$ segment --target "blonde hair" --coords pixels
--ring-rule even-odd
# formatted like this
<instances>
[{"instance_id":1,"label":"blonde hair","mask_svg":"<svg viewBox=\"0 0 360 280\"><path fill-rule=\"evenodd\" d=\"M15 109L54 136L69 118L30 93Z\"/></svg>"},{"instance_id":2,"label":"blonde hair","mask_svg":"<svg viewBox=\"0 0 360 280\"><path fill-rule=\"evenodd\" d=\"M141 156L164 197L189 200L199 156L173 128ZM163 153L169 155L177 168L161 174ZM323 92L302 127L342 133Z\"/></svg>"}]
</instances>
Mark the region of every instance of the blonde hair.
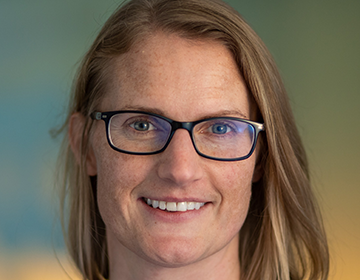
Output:
<instances>
[{"instance_id":1,"label":"blonde hair","mask_svg":"<svg viewBox=\"0 0 360 280\"><path fill-rule=\"evenodd\" d=\"M312 193L306 156L294 120L286 92L273 59L260 39L236 11L222 2L215 0L133 0L120 7L108 20L84 58L76 78L68 114L63 130L67 130L70 117L74 112L80 112L86 119L82 132L81 163L77 164L66 136L63 143L61 161L64 174L62 185L62 210L69 251L76 265L85 279L104 279L108 277L108 265L106 241L106 229L98 210L96 200L96 177L90 177L86 174L85 161L87 150L87 136L91 131L92 120L88 117L98 103L105 91L109 76L107 69L114 58L129 51L136 41L155 32L173 33L188 39L210 39L220 41L231 51L249 90L252 94L258 110L258 121L264 121L267 132L260 137L261 150L258 162L264 172L262 178L252 186L252 196L248 216L240 232L239 256L240 260L241 279L251 280L266 279L327 279L328 271L328 252L327 243L319 211Z\"/></svg>"}]
</instances>

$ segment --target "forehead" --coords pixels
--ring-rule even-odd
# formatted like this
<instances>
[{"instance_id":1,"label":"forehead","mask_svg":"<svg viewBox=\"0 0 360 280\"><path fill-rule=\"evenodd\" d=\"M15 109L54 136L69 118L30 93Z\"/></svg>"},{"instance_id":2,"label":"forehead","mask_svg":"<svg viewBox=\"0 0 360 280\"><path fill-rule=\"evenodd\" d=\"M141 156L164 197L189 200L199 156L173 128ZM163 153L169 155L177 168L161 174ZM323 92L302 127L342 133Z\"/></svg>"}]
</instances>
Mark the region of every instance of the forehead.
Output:
<instances>
[{"instance_id":1,"label":"forehead","mask_svg":"<svg viewBox=\"0 0 360 280\"><path fill-rule=\"evenodd\" d=\"M157 33L140 41L127 53L117 58L113 62L110 91L106 93L102 106L107 110L118 110L136 107L157 107L168 114L175 113L182 110L184 115L191 110L185 108L191 108L195 109L202 105L204 110L213 111L220 106L225 110L238 110L239 105L248 115L249 96L246 87L231 53L226 47L219 42L212 40L188 40L175 35ZM194 117L196 112L191 112Z\"/></svg>"}]
</instances>

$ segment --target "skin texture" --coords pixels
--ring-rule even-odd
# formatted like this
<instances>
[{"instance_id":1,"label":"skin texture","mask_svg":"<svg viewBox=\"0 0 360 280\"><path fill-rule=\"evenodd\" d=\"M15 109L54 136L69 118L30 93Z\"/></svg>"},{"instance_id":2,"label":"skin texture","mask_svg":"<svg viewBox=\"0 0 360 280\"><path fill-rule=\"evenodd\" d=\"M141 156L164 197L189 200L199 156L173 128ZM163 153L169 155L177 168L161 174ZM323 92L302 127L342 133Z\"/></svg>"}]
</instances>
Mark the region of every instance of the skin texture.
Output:
<instances>
[{"instance_id":1,"label":"skin texture","mask_svg":"<svg viewBox=\"0 0 360 280\"><path fill-rule=\"evenodd\" d=\"M221 162L200 157L196 152L187 131L181 129L176 132L170 144L164 152L156 155L140 156L122 154L111 149L106 140L104 122L98 121L94 125L90 138L90 152L87 158L87 171L89 175L97 175L98 203L101 215L106 225L110 263L110 279L185 279L239 279L238 234L247 214L250 199L256 159L256 153L246 160L234 162ZM130 52L114 60L108 91L97 110L104 111L131 109L154 112L178 121L192 121L215 116L230 116L251 119L251 102L245 85L230 52L220 43L213 41L190 41L174 35L156 33L137 43ZM152 209L143 202L143 197L159 200L172 201L192 201L207 202L201 210L171 213ZM78 136L74 136L83 120L79 113L72 116L70 133L75 147Z\"/></svg>"}]
</instances>

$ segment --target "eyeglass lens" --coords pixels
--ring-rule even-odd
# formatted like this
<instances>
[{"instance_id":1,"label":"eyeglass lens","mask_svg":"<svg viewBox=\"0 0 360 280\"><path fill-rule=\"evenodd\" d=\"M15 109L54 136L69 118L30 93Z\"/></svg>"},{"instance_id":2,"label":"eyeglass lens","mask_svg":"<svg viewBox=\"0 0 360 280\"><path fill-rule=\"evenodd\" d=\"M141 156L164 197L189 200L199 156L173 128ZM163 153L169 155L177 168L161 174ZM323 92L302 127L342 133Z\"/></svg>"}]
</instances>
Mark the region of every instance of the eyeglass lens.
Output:
<instances>
[{"instance_id":1,"label":"eyeglass lens","mask_svg":"<svg viewBox=\"0 0 360 280\"><path fill-rule=\"evenodd\" d=\"M207 156L227 159L243 157L248 155L252 148L255 136L255 130L253 126L243 121L224 118L216 118L199 122L193 128L192 133L193 141L198 151ZM172 130L171 124L167 121L156 116L139 113L119 113L111 117L109 124L109 137L111 144L120 150L137 153L149 153L161 150L167 143Z\"/></svg>"}]
</instances>

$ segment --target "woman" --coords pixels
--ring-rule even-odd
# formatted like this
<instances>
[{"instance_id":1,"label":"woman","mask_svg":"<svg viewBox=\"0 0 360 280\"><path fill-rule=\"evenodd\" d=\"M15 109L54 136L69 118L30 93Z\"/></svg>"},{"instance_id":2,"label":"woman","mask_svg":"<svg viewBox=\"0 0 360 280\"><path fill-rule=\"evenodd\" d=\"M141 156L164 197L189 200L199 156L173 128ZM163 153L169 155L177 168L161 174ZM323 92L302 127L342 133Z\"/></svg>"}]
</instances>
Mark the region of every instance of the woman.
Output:
<instances>
[{"instance_id":1,"label":"woman","mask_svg":"<svg viewBox=\"0 0 360 280\"><path fill-rule=\"evenodd\" d=\"M64 127L69 132L64 142L65 155L64 164L63 211L68 211L67 242L72 258L85 279L233 279L326 279L328 272L328 250L321 220L310 186L306 156L297 131L286 93L273 60L260 39L236 12L225 4L215 0L133 0L118 9L108 20L83 60L76 80L68 117Z\"/></svg>"}]
</instances>

